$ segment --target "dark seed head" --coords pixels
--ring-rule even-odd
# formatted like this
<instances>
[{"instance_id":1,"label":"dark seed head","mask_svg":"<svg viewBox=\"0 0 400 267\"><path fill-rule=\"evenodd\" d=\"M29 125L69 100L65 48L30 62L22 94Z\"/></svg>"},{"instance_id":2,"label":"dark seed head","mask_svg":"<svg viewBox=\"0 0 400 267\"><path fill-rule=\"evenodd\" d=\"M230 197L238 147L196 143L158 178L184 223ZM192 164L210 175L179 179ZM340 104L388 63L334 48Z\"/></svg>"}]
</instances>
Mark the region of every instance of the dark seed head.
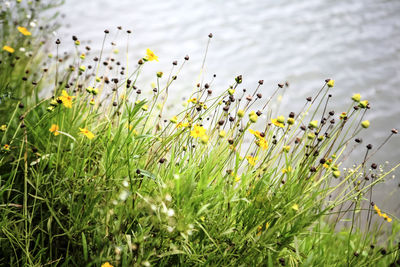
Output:
<instances>
[{"instance_id":1,"label":"dark seed head","mask_svg":"<svg viewBox=\"0 0 400 267\"><path fill-rule=\"evenodd\" d=\"M360 143L362 143L362 139L361 138L357 138L356 137L355 142Z\"/></svg>"},{"instance_id":2,"label":"dark seed head","mask_svg":"<svg viewBox=\"0 0 400 267\"><path fill-rule=\"evenodd\" d=\"M257 116L261 116L262 114L263 113L259 110L256 112Z\"/></svg>"},{"instance_id":3,"label":"dark seed head","mask_svg":"<svg viewBox=\"0 0 400 267\"><path fill-rule=\"evenodd\" d=\"M376 169L377 168L377 164L376 163L372 163L371 166L372 169Z\"/></svg>"},{"instance_id":4,"label":"dark seed head","mask_svg":"<svg viewBox=\"0 0 400 267\"><path fill-rule=\"evenodd\" d=\"M189 56L187 54L184 58L186 61L189 60Z\"/></svg>"},{"instance_id":5,"label":"dark seed head","mask_svg":"<svg viewBox=\"0 0 400 267\"><path fill-rule=\"evenodd\" d=\"M103 31L105 32L103 33L108 34L109 32L109 30L107 29Z\"/></svg>"},{"instance_id":6,"label":"dark seed head","mask_svg":"<svg viewBox=\"0 0 400 267\"><path fill-rule=\"evenodd\" d=\"M393 134L397 134L398 132L398 130L393 128L391 131Z\"/></svg>"},{"instance_id":7,"label":"dark seed head","mask_svg":"<svg viewBox=\"0 0 400 267\"><path fill-rule=\"evenodd\" d=\"M306 99L309 103L312 99L312 97L307 97Z\"/></svg>"},{"instance_id":8,"label":"dark seed head","mask_svg":"<svg viewBox=\"0 0 400 267\"><path fill-rule=\"evenodd\" d=\"M178 64L177 61L173 61L172 63L173 65L177 65Z\"/></svg>"},{"instance_id":9,"label":"dark seed head","mask_svg":"<svg viewBox=\"0 0 400 267\"><path fill-rule=\"evenodd\" d=\"M24 108L24 104L23 103L19 103L18 107L22 109Z\"/></svg>"},{"instance_id":10,"label":"dark seed head","mask_svg":"<svg viewBox=\"0 0 400 267\"><path fill-rule=\"evenodd\" d=\"M264 82L264 80L259 80L258 82L261 86Z\"/></svg>"},{"instance_id":11,"label":"dark seed head","mask_svg":"<svg viewBox=\"0 0 400 267\"><path fill-rule=\"evenodd\" d=\"M283 88L284 84L279 83L278 86L279 88Z\"/></svg>"},{"instance_id":12,"label":"dark seed head","mask_svg":"<svg viewBox=\"0 0 400 267\"><path fill-rule=\"evenodd\" d=\"M257 93L257 97L261 99L262 98L262 94L261 93Z\"/></svg>"},{"instance_id":13,"label":"dark seed head","mask_svg":"<svg viewBox=\"0 0 400 267\"><path fill-rule=\"evenodd\" d=\"M208 37L211 38L213 37L213 34L211 33L209 33Z\"/></svg>"},{"instance_id":14,"label":"dark seed head","mask_svg":"<svg viewBox=\"0 0 400 267\"><path fill-rule=\"evenodd\" d=\"M58 45L61 43L60 39L57 39L55 43Z\"/></svg>"},{"instance_id":15,"label":"dark seed head","mask_svg":"<svg viewBox=\"0 0 400 267\"><path fill-rule=\"evenodd\" d=\"M333 111L329 111L329 115L332 116L336 113Z\"/></svg>"},{"instance_id":16,"label":"dark seed head","mask_svg":"<svg viewBox=\"0 0 400 267\"><path fill-rule=\"evenodd\" d=\"M313 166L311 167L310 168L310 172L316 172L316 168Z\"/></svg>"},{"instance_id":17,"label":"dark seed head","mask_svg":"<svg viewBox=\"0 0 400 267\"><path fill-rule=\"evenodd\" d=\"M289 117L290 118L294 118L295 117L295 113L294 112L290 112Z\"/></svg>"},{"instance_id":18,"label":"dark seed head","mask_svg":"<svg viewBox=\"0 0 400 267\"><path fill-rule=\"evenodd\" d=\"M159 161L160 164L161 162L161 164L165 162L166 159L165 158L161 158Z\"/></svg>"},{"instance_id":19,"label":"dark seed head","mask_svg":"<svg viewBox=\"0 0 400 267\"><path fill-rule=\"evenodd\" d=\"M365 147L369 150L372 149L373 146L371 145L373 144L369 144Z\"/></svg>"}]
</instances>

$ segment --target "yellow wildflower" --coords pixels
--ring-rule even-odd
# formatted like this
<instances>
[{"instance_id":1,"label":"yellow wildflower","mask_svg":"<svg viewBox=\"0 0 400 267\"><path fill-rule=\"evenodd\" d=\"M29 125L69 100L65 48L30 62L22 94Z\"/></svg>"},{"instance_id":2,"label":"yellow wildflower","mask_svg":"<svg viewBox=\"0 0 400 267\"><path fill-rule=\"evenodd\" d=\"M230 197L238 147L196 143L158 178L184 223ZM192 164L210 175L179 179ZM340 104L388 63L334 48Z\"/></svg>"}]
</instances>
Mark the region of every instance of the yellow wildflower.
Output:
<instances>
[{"instance_id":1,"label":"yellow wildflower","mask_svg":"<svg viewBox=\"0 0 400 267\"><path fill-rule=\"evenodd\" d=\"M257 138L259 139L264 138L260 135L262 134L258 131L255 131L251 129L247 130Z\"/></svg>"},{"instance_id":2,"label":"yellow wildflower","mask_svg":"<svg viewBox=\"0 0 400 267\"><path fill-rule=\"evenodd\" d=\"M55 124L52 124L50 128L49 129L50 132L54 134L54 136L55 136L59 135L59 131L57 130L59 130L59 126Z\"/></svg>"},{"instance_id":3,"label":"yellow wildflower","mask_svg":"<svg viewBox=\"0 0 400 267\"><path fill-rule=\"evenodd\" d=\"M146 51L146 55L145 60L151 61L155 60L158 61L158 56L156 56L152 50L148 49Z\"/></svg>"},{"instance_id":4,"label":"yellow wildflower","mask_svg":"<svg viewBox=\"0 0 400 267\"><path fill-rule=\"evenodd\" d=\"M282 169L282 173L285 174L291 172L292 170L291 166L287 166L289 167Z\"/></svg>"},{"instance_id":5,"label":"yellow wildflower","mask_svg":"<svg viewBox=\"0 0 400 267\"><path fill-rule=\"evenodd\" d=\"M91 140L92 139L96 136L90 131L86 128L79 128L81 134L84 134L87 138Z\"/></svg>"},{"instance_id":6,"label":"yellow wildflower","mask_svg":"<svg viewBox=\"0 0 400 267\"><path fill-rule=\"evenodd\" d=\"M299 209L299 208L298 204L294 204L292 207L293 210L298 211Z\"/></svg>"},{"instance_id":7,"label":"yellow wildflower","mask_svg":"<svg viewBox=\"0 0 400 267\"><path fill-rule=\"evenodd\" d=\"M10 146L7 144L6 143L3 147L3 148L5 151L9 151L10 150Z\"/></svg>"},{"instance_id":8,"label":"yellow wildflower","mask_svg":"<svg viewBox=\"0 0 400 267\"><path fill-rule=\"evenodd\" d=\"M3 45L3 50L4 50L10 53L14 53L15 50L11 47L6 45L4 47Z\"/></svg>"},{"instance_id":9,"label":"yellow wildflower","mask_svg":"<svg viewBox=\"0 0 400 267\"><path fill-rule=\"evenodd\" d=\"M207 135L202 135L204 136L201 136L200 140L202 144L206 145L207 144L209 139Z\"/></svg>"},{"instance_id":10,"label":"yellow wildflower","mask_svg":"<svg viewBox=\"0 0 400 267\"><path fill-rule=\"evenodd\" d=\"M264 150L268 149L268 145L267 140L266 140L263 138L258 140L257 139L256 144L263 150Z\"/></svg>"},{"instance_id":11,"label":"yellow wildflower","mask_svg":"<svg viewBox=\"0 0 400 267\"><path fill-rule=\"evenodd\" d=\"M255 166L256 162L258 158L259 157L254 157L249 155L245 157L247 158L245 159L247 159L249 164L253 166Z\"/></svg>"},{"instance_id":12,"label":"yellow wildflower","mask_svg":"<svg viewBox=\"0 0 400 267\"><path fill-rule=\"evenodd\" d=\"M72 99L76 96L72 96L68 95L68 93L64 90L62 90L62 96L58 97L58 100L61 100L63 104L66 108L72 108Z\"/></svg>"},{"instance_id":13,"label":"yellow wildflower","mask_svg":"<svg viewBox=\"0 0 400 267\"><path fill-rule=\"evenodd\" d=\"M114 266L109 263L110 262L105 262L105 263L100 266L103 267L112 267Z\"/></svg>"},{"instance_id":14,"label":"yellow wildflower","mask_svg":"<svg viewBox=\"0 0 400 267\"><path fill-rule=\"evenodd\" d=\"M31 34L32 33L28 31L25 27L19 27L21 26L17 27L18 31L24 35L26 36L30 36Z\"/></svg>"},{"instance_id":15,"label":"yellow wildflower","mask_svg":"<svg viewBox=\"0 0 400 267\"><path fill-rule=\"evenodd\" d=\"M276 126L282 128L284 127L284 124L278 121L278 119L271 119L271 122Z\"/></svg>"},{"instance_id":16,"label":"yellow wildflower","mask_svg":"<svg viewBox=\"0 0 400 267\"><path fill-rule=\"evenodd\" d=\"M258 226L257 231L257 236L260 236L262 233L262 226Z\"/></svg>"},{"instance_id":17,"label":"yellow wildflower","mask_svg":"<svg viewBox=\"0 0 400 267\"><path fill-rule=\"evenodd\" d=\"M180 122L177 124L177 128L188 127L189 127L189 123L185 122L185 123Z\"/></svg>"},{"instance_id":18,"label":"yellow wildflower","mask_svg":"<svg viewBox=\"0 0 400 267\"><path fill-rule=\"evenodd\" d=\"M201 127L203 126L195 125L193 129L190 134L192 137L196 138L204 136L206 132L205 128Z\"/></svg>"},{"instance_id":19,"label":"yellow wildflower","mask_svg":"<svg viewBox=\"0 0 400 267\"><path fill-rule=\"evenodd\" d=\"M226 132L223 130L222 129L219 133L219 137L222 138L224 138L226 136Z\"/></svg>"},{"instance_id":20,"label":"yellow wildflower","mask_svg":"<svg viewBox=\"0 0 400 267\"><path fill-rule=\"evenodd\" d=\"M177 123L178 118L176 117L178 116L173 116L170 120L170 122L175 124L176 123Z\"/></svg>"},{"instance_id":21,"label":"yellow wildflower","mask_svg":"<svg viewBox=\"0 0 400 267\"><path fill-rule=\"evenodd\" d=\"M376 204L374 206L374 210L376 211L379 216L383 216L382 215L381 211Z\"/></svg>"},{"instance_id":22,"label":"yellow wildflower","mask_svg":"<svg viewBox=\"0 0 400 267\"><path fill-rule=\"evenodd\" d=\"M197 98L192 98L187 101L189 103L197 103Z\"/></svg>"},{"instance_id":23,"label":"yellow wildflower","mask_svg":"<svg viewBox=\"0 0 400 267\"><path fill-rule=\"evenodd\" d=\"M333 79L331 79L327 82L327 86L329 87L333 87L335 82Z\"/></svg>"},{"instance_id":24,"label":"yellow wildflower","mask_svg":"<svg viewBox=\"0 0 400 267\"><path fill-rule=\"evenodd\" d=\"M7 125L1 125L0 127L0 131L5 132L7 128Z\"/></svg>"}]
</instances>

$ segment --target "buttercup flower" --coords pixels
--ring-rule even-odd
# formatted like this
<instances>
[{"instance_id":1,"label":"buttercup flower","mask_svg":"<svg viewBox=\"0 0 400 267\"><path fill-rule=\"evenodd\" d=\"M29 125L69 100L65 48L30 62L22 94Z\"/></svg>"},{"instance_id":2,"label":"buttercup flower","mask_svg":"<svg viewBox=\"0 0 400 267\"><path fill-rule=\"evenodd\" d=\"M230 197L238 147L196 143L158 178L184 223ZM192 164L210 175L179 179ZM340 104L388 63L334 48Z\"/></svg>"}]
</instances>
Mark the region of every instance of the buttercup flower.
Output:
<instances>
[{"instance_id":1,"label":"buttercup flower","mask_svg":"<svg viewBox=\"0 0 400 267\"><path fill-rule=\"evenodd\" d=\"M6 143L3 147L3 148L5 151L9 151L10 150L10 146L7 144Z\"/></svg>"},{"instance_id":2,"label":"buttercup flower","mask_svg":"<svg viewBox=\"0 0 400 267\"><path fill-rule=\"evenodd\" d=\"M105 263L100 266L103 267L112 267L114 266L109 263L110 262L105 262Z\"/></svg>"},{"instance_id":3,"label":"buttercup flower","mask_svg":"<svg viewBox=\"0 0 400 267\"><path fill-rule=\"evenodd\" d=\"M292 207L293 210L298 211L299 209L299 208L298 204L294 204Z\"/></svg>"},{"instance_id":4,"label":"buttercup flower","mask_svg":"<svg viewBox=\"0 0 400 267\"><path fill-rule=\"evenodd\" d=\"M4 47L3 45L3 50L4 50L10 53L14 53L15 50L11 47L6 45Z\"/></svg>"},{"instance_id":5,"label":"buttercup flower","mask_svg":"<svg viewBox=\"0 0 400 267\"><path fill-rule=\"evenodd\" d=\"M370 122L367 120L361 122L361 126L364 128L368 128L370 126Z\"/></svg>"},{"instance_id":6,"label":"buttercup flower","mask_svg":"<svg viewBox=\"0 0 400 267\"><path fill-rule=\"evenodd\" d=\"M76 96L72 96L68 95L68 93L64 90L62 90L62 96L58 97L58 100L61 100L63 105L67 108L72 108L72 99Z\"/></svg>"},{"instance_id":7,"label":"buttercup flower","mask_svg":"<svg viewBox=\"0 0 400 267\"><path fill-rule=\"evenodd\" d=\"M335 82L333 79L331 79L327 82L327 86L329 87L333 87Z\"/></svg>"},{"instance_id":8,"label":"buttercup flower","mask_svg":"<svg viewBox=\"0 0 400 267\"><path fill-rule=\"evenodd\" d=\"M26 36L30 36L31 34L32 33L28 31L25 27L19 27L21 26L17 27L18 31L24 35Z\"/></svg>"},{"instance_id":9,"label":"buttercup flower","mask_svg":"<svg viewBox=\"0 0 400 267\"><path fill-rule=\"evenodd\" d=\"M205 128L201 127L203 126L195 125L193 129L190 134L192 137L196 138L204 136L206 132Z\"/></svg>"},{"instance_id":10,"label":"buttercup flower","mask_svg":"<svg viewBox=\"0 0 400 267\"><path fill-rule=\"evenodd\" d=\"M91 140L92 139L96 136L90 131L86 128L79 128L81 134L84 134L87 138Z\"/></svg>"},{"instance_id":11,"label":"buttercup flower","mask_svg":"<svg viewBox=\"0 0 400 267\"><path fill-rule=\"evenodd\" d=\"M58 129L59 131L59 126L55 124L52 124L50 128L49 129L50 132L54 134L54 136L60 135L59 134Z\"/></svg>"},{"instance_id":12,"label":"buttercup flower","mask_svg":"<svg viewBox=\"0 0 400 267\"><path fill-rule=\"evenodd\" d=\"M154 60L158 61L158 56L156 56L152 50L148 49L146 51L146 57L144 59L149 61L153 61Z\"/></svg>"},{"instance_id":13,"label":"buttercup flower","mask_svg":"<svg viewBox=\"0 0 400 267\"><path fill-rule=\"evenodd\" d=\"M0 127L0 131L5 132L7 128L7 125L1 125Z\"/></svg>"}]
</instances>

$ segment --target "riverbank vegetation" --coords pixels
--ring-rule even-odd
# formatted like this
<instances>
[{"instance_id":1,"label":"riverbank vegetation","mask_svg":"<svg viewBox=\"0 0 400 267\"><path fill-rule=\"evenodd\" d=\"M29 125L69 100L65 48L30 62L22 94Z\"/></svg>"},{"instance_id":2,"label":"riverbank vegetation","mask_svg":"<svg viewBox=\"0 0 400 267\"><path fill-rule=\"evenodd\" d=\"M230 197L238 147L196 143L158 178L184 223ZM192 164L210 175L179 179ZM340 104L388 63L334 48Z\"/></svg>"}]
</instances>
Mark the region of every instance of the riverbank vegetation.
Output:
<instances>
[{"instance_id":1,"label":"riverbank vegetation","mask_svg":"<svg viewBox=\"0 0 400 267\"><path fill-rule=\"evenodd\" d=\"M150 88L139 88L137 84L149 64L156 64L159 57L167 57L149 49L135 62L120 61L117 55L118 45L114 43L110 51L104 47L105 42L113 42L110 30L129 37L132 31L121 28L105 30L102 53L95 54L74 35L68 40L50 40L53 29L35 15L52 6L37 1L18 1L2 6L0 84L0 143L0 266L152 266L190 265L229 266L247 265L278 266L386 266L400 264L399 221L372 193L375 186L391 177L393 170L373 161L373 154L397 135L397 129L388 129L388 137L383 144L373 144L371 140L362 140L358 135L369 127L370 103L356 92L345 99L335 99L335 86L333 78L322 81L315 94L305 99L303 108L283 115L275 104L284 93L290 93L289 83L281 82L274 88L265 88L263 80L255 81L253 90L241 87L243 76L232 77L223 91L213 87L213 77L202 77L185 96L183 105L169 105L168 95L175 94L174 86L181 79L192 79L178 75L190 57L183 55L181 62L172 62L171 69L155 73ZM66 43L72 43L76 50L61 55L58 50ZM347 110L335 110L336 101L348 102ZM359 157L353 166L346 161L355 152ZM214 37L210 34L207 41L207 47Z\"/></svg>"}]
</instances>

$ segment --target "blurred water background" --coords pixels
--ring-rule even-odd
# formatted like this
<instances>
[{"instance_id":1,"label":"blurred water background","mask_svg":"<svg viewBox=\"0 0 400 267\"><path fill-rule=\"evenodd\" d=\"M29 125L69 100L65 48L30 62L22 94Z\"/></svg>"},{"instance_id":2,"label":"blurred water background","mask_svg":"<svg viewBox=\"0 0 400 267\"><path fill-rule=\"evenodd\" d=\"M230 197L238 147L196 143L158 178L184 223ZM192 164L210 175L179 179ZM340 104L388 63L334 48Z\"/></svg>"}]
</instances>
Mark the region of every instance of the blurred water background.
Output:
<instances>
[{"instance_id":1,"label":"blurred water background","mask_svg":"<svg viewBox=\"0 0 400 267\"><path fill-rule=\"evenodd\" d=\"M237 75L243 75L243 88L254 90L259 79L263 79L262 94L267 97L275 90L277 83L288 81L290 85L282 101L279 113L286 116L289 112L301 110L307 96L313 95L323 84L325 78L333 78L337 82L332 90L333 98L331 108L338 113L346 110L351 103L350 97L354 93L359 93L372 104L366 118L372 122L368 134L363 135L364 142L359 151L348 162L362 162L366 144L371 143L376 147L389 135L392 128L400 128L400 0L344 0L328 1L318 0L300 1L234 0L230 1L218 0L211 1L197 0L184 1L174 0L121 0L117 1L105 0L68 0L59 10L66 16L61 20L63 26L56 35L72 44L71 35L77 35L83 44L92 46L92 54L97 55L100 51L105 29L111 30L106 43L106 50L111 51L110 41L115 41L120 52L118 56L126 67L127 36L124 30L131 29L132 33L129 38L128 68L134 68L138 59L144 56L146 48L152 49L159 58L159 62L148 62L138 83L141 88L151 90L150 83L155 80L156 71L170 72L173 59L182 62L187 53L190 57L169 94L179 104L183 95L188 96L197 81L209 33L213 34L206 62L205 82L211 81L213 73L217 75L213 83L213 90L219 92L227 89ZM394 179L391 174L386 183L376 187L373 199L378 205L393 214L400 216L400 170L396 170ZM375 155L373 162L386 164L386 171L400 161L400 135L397 135ZM118 35L116 26L122 26L123 30Z\"/></svg>"}]
</instances>

